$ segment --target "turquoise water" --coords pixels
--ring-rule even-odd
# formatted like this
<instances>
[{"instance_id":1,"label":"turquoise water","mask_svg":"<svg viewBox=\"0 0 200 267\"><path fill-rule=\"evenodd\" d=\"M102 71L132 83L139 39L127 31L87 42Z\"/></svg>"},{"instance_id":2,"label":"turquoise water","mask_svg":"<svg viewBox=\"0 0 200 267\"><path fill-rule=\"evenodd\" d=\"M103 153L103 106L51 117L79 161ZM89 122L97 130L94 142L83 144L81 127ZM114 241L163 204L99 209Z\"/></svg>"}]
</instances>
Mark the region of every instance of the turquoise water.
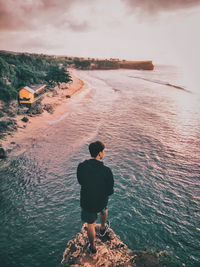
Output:
<instances>
[{"instance_id":1,"label":"turquoise water","mask_svg":"<svg viewBox=\"0 0 200 267\"><path fill-rule=\"evenodd\" d=\"M43 266L59 266L68 241L76 236L81 227L79 200L79 192L80 188L76 180L76 169L79 162L89 157L88 144L93 141L99 139L106 143L106 147L104 163L112 169L115 179L115 194L109 199L109 218L112 228L131 249L155 248L168 250L177 258L191 266L199 266L200 262L199 246L200 242L199 206L200 202L199 188L200 164L200 95L189 87L180 89L175 86L183 87L179 82L177 69L165 66L158 66L153 72L126 70L96 71L80 71L75 73L88 83L88 89L75 96L67 105L69 112L57 120L48 121L48 126L40 129L31 137L19 142L19 146L12 151L6 161L1 161L0 174L0 266L23 266L28 267Z\"/></svg>"}]
</instances>

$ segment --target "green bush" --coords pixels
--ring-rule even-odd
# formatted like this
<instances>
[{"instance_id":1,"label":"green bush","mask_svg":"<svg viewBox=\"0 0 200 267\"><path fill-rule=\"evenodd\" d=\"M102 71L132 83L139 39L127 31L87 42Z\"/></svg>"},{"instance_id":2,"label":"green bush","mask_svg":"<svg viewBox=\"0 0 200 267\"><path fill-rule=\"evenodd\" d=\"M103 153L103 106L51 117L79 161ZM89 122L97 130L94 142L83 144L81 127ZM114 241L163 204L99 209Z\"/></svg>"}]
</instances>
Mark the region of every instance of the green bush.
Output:
<instances>
[{"instance_id":1,"label":"green bush","mask_svg":"<svg viewBox=\"0 0 200 267\"><path fill-rule=\"evenodd\" d=\"M17 97L17 92L12 86L8 85L0 79L0 100L3 100L4 102L8 102L12 100L12 99L16 99Z\"/></svg>"}]
</instances>

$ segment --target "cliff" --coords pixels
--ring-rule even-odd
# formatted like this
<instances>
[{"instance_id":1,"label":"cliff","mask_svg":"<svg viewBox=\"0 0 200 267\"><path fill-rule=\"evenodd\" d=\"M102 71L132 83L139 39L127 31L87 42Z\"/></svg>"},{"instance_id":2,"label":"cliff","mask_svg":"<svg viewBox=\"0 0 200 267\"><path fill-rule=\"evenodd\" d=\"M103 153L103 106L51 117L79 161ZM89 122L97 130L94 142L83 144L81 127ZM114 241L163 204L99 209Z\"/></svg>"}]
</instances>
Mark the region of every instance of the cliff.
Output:
<instances>
[{"instance_id":1,"label":"cliff","mask_svg":"<svg viewBox=\"0 0 200 267\"><path fill-rule=\"evenodd\" d=\"M97 60L94 62L90 63L90 64L87 69L91 69L96 70L100 69L104 70L115 69L120 69L120 68L124 69L128 69L145 70L153 70L154 68L152 61L130 61L122 60L124 61L116 60ZM85 67L82 68L81 63L80 64L80 68L84 69Z\"/></svg>"},{"instance_id":2,"label":"cliff","mask_svg":"<svg viewBox=\"0 0 200 267\"><path fill-rule=\"evenodd\" d=\"M154 69L154 65L153 65L152 61L120 61L119 66L120 64L120 68L130 69L145 70L152 70Z\"/></svg>"},{"instance_id":3,"label":"cliff","mask_svg":"<svg viewBox=\"0 0 200 267\"><path fill-rule=\"evenodd\" d=\"M67 243L67 247L63 254L63 258L61 263L65 266L78 267L84 266L87 267L104 267L113 267L117 266L126 267L166 267L171 266L175 267L186 266L175 260L165 251L159 252L154 250L142 251L134 251L129 249L117 236L112 229L109 229L104 237L99 236L100 225L96 225L96 241L97 253L94 255L89 252L88 248L87 227L85 223L82 228L80 233L77 234L75 238Z\"/></svg>"}]
</instances>

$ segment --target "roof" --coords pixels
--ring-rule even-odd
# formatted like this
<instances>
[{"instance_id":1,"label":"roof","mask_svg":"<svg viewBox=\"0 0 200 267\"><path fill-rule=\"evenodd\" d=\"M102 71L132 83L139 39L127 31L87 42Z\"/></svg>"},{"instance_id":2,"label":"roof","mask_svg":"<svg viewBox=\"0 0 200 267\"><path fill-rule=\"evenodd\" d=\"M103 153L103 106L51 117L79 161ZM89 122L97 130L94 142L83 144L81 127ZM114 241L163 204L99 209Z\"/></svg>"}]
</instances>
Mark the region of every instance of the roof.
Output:
<instances>
[{"instance_id":1,"label":"roof","mask_svg":"<svg viewBox=\"0 0 200 267\"><path fill-rule=\"evenodd\" d=\"M35 91L29 87L27 86L26 86L23 88L21 89L25 89L31 93L34 94Z\"/></svg>"},{"instance_id":2,"label":"roof","mask_svg":"<svg viewBox=\"0 0 200 267\"><path fill-rule=\"evenodd\" d=\"M38 85L33 85L28 88L30 88L35 91L36 91L45 87L47 85L41 84L36 84Z\"/></svg>"},{"instance_id":3,"label":"roof","mask_svg":"<svg viewBox=\"0 0 200 267\"><path fill-rule=\"evenodd\" d=\"M47 85L41 84L37 84L39 85L33 85L29 87L30 86L26 86L21 89L25 89L33 94L38 90L43 88Z\"/></svg>"}]
</instances>

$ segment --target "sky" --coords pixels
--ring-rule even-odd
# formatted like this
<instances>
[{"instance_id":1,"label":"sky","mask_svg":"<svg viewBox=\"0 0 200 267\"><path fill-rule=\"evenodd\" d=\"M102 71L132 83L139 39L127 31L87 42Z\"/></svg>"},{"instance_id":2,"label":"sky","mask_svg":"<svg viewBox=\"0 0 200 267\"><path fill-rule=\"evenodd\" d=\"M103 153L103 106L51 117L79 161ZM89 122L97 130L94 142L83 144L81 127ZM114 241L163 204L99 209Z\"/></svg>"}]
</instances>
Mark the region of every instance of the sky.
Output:
<instances>
[{"instance_id":1,"label":"sky","mask_svg":"<svg viewBox=\"0 0 200 267\"><path fill-rule=\"evenodd\" d=\"M200 0L17 0L0 0L0 50L4 50L20 52L27 52L84 57L107 58L116 58L134 60L153 60L153 63L168 64L176 64L180 65L188 62L189 66L197 65L200 58L199 54L200 42L199 32L200 20Z\"/></svg>"}]
</instances>

